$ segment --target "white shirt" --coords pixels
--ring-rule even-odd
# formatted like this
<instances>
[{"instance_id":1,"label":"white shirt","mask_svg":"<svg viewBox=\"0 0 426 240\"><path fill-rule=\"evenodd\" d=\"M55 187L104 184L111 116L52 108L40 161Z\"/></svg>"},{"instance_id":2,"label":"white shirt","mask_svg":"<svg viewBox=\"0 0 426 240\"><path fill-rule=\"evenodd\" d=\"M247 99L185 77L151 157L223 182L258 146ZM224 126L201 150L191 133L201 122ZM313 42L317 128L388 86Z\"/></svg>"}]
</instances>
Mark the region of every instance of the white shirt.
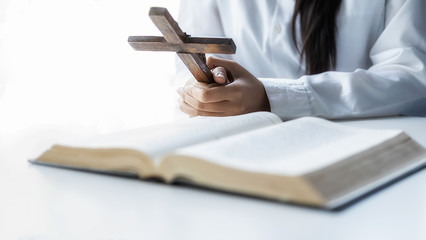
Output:
<instances>
[{"instance_id":1,"label":"white shirt","mask_svg":"<svg viewBox=\"0 0 426 240\"><path fill-rule=\"evenodd\" d=\"M294 0L182 0L179 21L182 30L193 36L226 36L234 39L238 52L234 55L219 55L236 61L248 70L262 82L266 90L272 111L283 119L289 119L304 116L318 116L332 119L398 115L411 115L426 116L426 0L343 0L337 20L337 63L336 70L314 75L305 75L305 65L299 61L299 53L294 46L291 33L291 19L293 14ZM189 72L178 60L178 81L185 81L190 77Z\"/></svg>"}]
</instances>

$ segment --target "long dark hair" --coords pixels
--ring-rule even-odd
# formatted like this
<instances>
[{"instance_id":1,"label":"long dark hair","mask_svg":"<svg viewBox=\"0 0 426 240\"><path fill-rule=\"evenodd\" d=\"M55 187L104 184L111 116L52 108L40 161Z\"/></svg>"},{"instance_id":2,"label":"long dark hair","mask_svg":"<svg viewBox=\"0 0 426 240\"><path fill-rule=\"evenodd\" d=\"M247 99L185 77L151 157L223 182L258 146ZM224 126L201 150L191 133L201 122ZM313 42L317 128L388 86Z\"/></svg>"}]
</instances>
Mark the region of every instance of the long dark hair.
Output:
<instances>
[{"instance_id":1,"label":"long dark hair","mask_svg":"<svg viewBox=\"0 0 426 240\"><path fill-rule=\"evenodd\" d=\"M342 0L296 0L292 20L292 29L293 41L300 53L300 61L305 57L306 69L306 74L315 74L334 69L336 65L336 31L337 33L336 20L337 16ZM300 27L302 44L300 50L296 37L296 23L298 15L300 18Z\"/></svg>"}]
</instances>

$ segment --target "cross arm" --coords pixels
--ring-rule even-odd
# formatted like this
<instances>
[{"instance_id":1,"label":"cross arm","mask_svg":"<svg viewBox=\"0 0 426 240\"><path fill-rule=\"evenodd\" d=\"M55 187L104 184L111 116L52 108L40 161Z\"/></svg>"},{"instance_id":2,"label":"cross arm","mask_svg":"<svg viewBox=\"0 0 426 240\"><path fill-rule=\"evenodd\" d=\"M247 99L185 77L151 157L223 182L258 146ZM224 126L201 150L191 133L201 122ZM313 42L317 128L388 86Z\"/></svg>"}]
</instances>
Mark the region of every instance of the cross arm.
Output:
<instances>
[{"instance_id":1,"label":"cross arm","mask_svg":"<svg viewBox=\"0 0 426 240\"><path fill-rule=\"evenodd\" d=\"M236 48L235 44L232 39L228 38L209 38L189 37L185 38L184 43L175 43L167 42L164 37L148 36L130 36L128 39L129 44L132 46L134 50L143 51L169 51L181 53L210 53L233 54L236 52Z\"/></svg>"},{"instance_id":2,"label":"cross arm","mask_svg":"<svg viewBox=\"0 0 426 240\"><path fill-rule=\"evenodd\" d=\"M167 10L166 8L156 7L151 7L149 13L149 15L151 19L164 36L164 37L167 42L176 43L183 43L183 41L187 36L181 29L178 24L173 18Z\"/></svg>"},{"instance_id":3,"label":"cross arm","mask_svg":"<svg viewBox=\"0 0 426 240\"><path fill-rule=\"evenodd\" d=\"M190 37L180 29L179 25L172 17L166 8L152 7L150 10L149 15L151 19L164 36L165 37L150 37L132 36L128 38L129 44L136 50L159 51L176 51L179 57L190 71L197 81L209 83L213 81L213 76L205 61L205 53L235 53L236 49L235 43L230 39L221 39L215 38L211 39L207 38L196 38Z\"/></svg>"}]
</instances>

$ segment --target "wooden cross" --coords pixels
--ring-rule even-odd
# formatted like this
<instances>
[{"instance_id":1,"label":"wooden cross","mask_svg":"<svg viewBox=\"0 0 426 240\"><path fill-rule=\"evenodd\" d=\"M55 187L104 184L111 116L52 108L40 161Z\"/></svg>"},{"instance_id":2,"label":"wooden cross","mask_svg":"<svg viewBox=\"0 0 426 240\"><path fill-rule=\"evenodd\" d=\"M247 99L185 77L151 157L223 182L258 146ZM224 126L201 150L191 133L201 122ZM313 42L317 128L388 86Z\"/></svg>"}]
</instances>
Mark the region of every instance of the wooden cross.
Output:
<instances>
[{"instance_id":1,"label":"wooden cross","mask_svg":"<svg viewBox=\"0 0 426 240\"><path fill-rule=\"evenodd\" d=\"M166 8L152 7L149 12L149 16L157 27L165 37L147 36L130 36L128 39L129 44L133 47L134 50L145 51L172 51L177 52L177 54L190 71L197 81L208 83L213 82L213 77L210 70L206 64L205 53L211 53L234 54L236 50L236 46L232 39L228 38L207 38L191 37L182 31L175 20L172 17Z\"/></svg>"}]
</instances>

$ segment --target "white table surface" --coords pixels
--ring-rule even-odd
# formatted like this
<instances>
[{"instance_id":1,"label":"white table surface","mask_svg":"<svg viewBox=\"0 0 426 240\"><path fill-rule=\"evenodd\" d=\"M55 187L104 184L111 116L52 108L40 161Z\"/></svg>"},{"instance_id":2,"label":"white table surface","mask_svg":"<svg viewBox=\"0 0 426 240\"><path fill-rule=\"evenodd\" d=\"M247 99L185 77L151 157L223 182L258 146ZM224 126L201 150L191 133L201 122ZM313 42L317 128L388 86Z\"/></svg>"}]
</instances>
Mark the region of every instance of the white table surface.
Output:
<instances>
[{"instance_id":1,"label":"white table surface","mask_svg":"<svg viewBox=\"0 0 426 240\"><path fill-rule=\"evenodd\" d=\"M426 239L426 169L421 170L377 192L341 211L335 212L308 208L281 203L186 187L168 185L131 179L32 165L26 160L46 148L33 143L56 134L54 129L40 129L21 136L8 137L0 136L0 239L41 240L68 239L121 240L146 239L387 239L406 239L415 240ZM342 123L355 126L377 128L393 128L402 129L426 147L426 118L418 118L412 117L398 118L359 120Z\"/></svg>"}]
</instances>

